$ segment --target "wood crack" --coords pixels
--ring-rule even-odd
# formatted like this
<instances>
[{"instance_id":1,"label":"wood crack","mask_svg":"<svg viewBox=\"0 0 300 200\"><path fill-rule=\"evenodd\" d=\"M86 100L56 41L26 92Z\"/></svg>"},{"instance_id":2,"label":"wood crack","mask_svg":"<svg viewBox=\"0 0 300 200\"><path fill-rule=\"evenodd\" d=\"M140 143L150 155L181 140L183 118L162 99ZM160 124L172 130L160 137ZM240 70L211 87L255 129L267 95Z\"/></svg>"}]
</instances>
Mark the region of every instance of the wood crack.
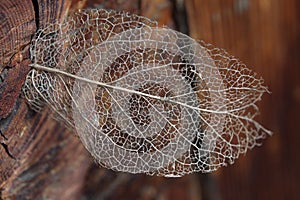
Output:
<instances>
[{"instance_id":1,"label":"wood crack","mask_svg":"<svg viewBox=\"0 0 300 200\"><path fill-rule=\"evenodd\" d=\"M4 141L8 140L8 139L2 132L1 130L0 133L0 134L3 139L2 138L0 143L1 145L4 149L7 155L11 158L15 160L16 160L16 159L9 150L8 146Z\"/></svg>"}]
</instances>

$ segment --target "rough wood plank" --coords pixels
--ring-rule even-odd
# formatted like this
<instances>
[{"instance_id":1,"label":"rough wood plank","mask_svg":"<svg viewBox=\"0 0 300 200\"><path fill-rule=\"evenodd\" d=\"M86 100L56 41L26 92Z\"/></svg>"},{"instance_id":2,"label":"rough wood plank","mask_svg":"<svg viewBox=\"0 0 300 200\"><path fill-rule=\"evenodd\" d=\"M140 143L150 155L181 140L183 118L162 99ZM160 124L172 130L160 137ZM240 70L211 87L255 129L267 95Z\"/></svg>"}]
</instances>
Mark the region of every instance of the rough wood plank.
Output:
<instances>
[{"instance_id":1,"label":"rough wood plank","mask_svg":"<svg viewBox=\"0 0 300 200\"><path fill-rule=\"evenodd\" d=\"M11 1L1 0L0 3L0 48L0 72L3 70L4 66L7 66L15 54L23 50L30 42L32 34L34 33L36 29L34 9L33 5L30 0L17 0Z\"/></svg>"},{"instance_id":2,"label":"rough wood plank","mask_svg":"<svg viewBox=\"0 0 300 200\"><path fill-rule=\"evenodd\" d=\"M42 28L46 25L50 23L58 22L62 22L67 14L71 5L71 1L65 0L38 0L35 4L34 0L31 2L33 3L35 7L35 11L38 12L38 16L36 16L37 26L37 28Z\"/></svg>"},{"instance_id":3,"label":"rough wood plank","mask_svg":"<svg viewBox=\"0 0 300 200\"><path fill-rule=\"evenodd\" d=\"M35 5L38 1L1 1L1 15L5 16L4 22L14 22L8 25L1 26L1 34L6 32L14 34L12 36L7 34L9 38L5 37L1 44L1 50L4 46L5 57L1 57L1 61L5 62L9 67L6 71L1 69L3 81L1 81L1 110L6 109L6 118L0 120L1 141L0 152L0 177L1 199L21 199L19 198L40 199L62 197L66 199L70 199L75 198L80 190L84 179L86 168L90 165L91 159L86 156L86 152L79 140L71 133L48 117L47 111L41 115L31 111L26 104L23 98L19 98L20 89L28 68L29 60L28 46L33 33L32 26L36 28L35 24L41 25L57 20L64 15L63 13L68 10L62 1L48 0L50 1L41 1L40 7L37 13L28 18L26 12L38 7ZM12 47L7 41L12 41L12 38L20 41L17 45ZM59 10L49 11L51 7ZM38 23L35 22L42 18L45 18ZM8 59L5 59L12 55L16 55ZM56 3L61 5L54 6ZM52 7L45 6L50 4ZM34 24L30 26L28 24Z\"/></svg>"},{"instance_id":4,"label":"rough wood plank","mask_svg":"<svg viewBox=\"0 0 300 200\"><path fill-rule=\"evenodd\" d=\"M3 77L3 81L0 85L0 119L5 118L6 118L11 111L20 93L21 87L22 87L25 80L26 76L30 69L28 65L32 62L28 59L25 60L12 64L13 68L9 70L5 70L6 75Z\"/></svg>"},{"instance_id":5,"label":"rough wood plank","mask_svg":"<svg viewBox=\"0 0 300 200\"><path fill-rule=\"evenodd\" d=\"M45 24L63 20L64 16L67 12L71 2L62 0L29 0L21 1L23 0L12 1L0 0L0 14L1 18L0 29L0 70L2 81L0 81L0 101L1 99L0 108L0 119L4 118L9 114L13 107L19 94L29 68L25 64L29 63L21 61L29 59L29 46L31 38L37 29L44 26Z\"/></svg>"},{"instance_id":6,"label":"rough wood plank","mask_svg":"<svg viewBox=\"0 0 300 200\"><path fill-rule=\"evenodd\" d=\"M85 172L91 161L86 155L86 152L79 139L74 136L71 132L67 131L65 127L58 124L49 117L47 111L41 115L28 110L28 106L22 101L17 103L18 106L13 114L19 117L13 117L9 122L7 127L1 127L1 131L5 134L5 142L9 155L1 148L0 160L2 161L0 169L0 181L2 190L1 194L1 198L18 199L26 197L28 199L55 198L59 196L65 199L71 199L77 196L84 181Z\"/></svg>"},{"instance_id":7,"label":"rough wood plank","mask_svg":"<svg viewBox=\"0 0 300 200\"><path fill-rule=\"evenodd\" d=\"M198 185L198 180L193 176L187 176L181 179L168 179L157 177L152 177L141 175L125 175L100 168L93 163L90 155L88 155L78 138L72 133L52 119L47 110L40 114L33 112L26 104L23 98L18 98L12 97L16 103L12 103L10 99L7 103L14 105L11 110L6 112L5 118L0 120L0 184L0 199L76 199L80 198L105 197L108 199L132 198L137 197L141 199L166 198L179 199L200 199L200 195ZM42 0L38 1L34 1L33 8L38 11L35 15L34 21L39 28L48 23L56 20L60 21L64 14L69 8L62 8L69 5L67 1L56 0ZM97 7L131 11L142 14L140 10L140 5L137 0L125 1L111 1L106 0L102 1L98 1ZM19 63L28 62L28 48L27 51L27 55L23 57L23 53L14 59L9 58L8 60L18 60L14 63ZM70 6L73 8L82 8L85 2L73 1ZM13 73L7 74L2 78L12 85L13 77ZM172 21L169 10L167 14L160 13L169 21ZM20 69L21 73L26 73L22 66L16 66L16 69ZM18 84L21 85L22 79L20 79ZM54 5L50 3L59 3L59 5ZM22 3L28 3L29 1L19 2ZM26 32L26 34L32 35L32 33ZM94 1L90 4L96 5ZM6 96L8 92L3 92ZM10 65L11 61L6 63ZM153 15L150 11L148 14Z\"/></svg>"},{"instance_id":8,"label":"rough wood plank","mask_svg":"<svg viewBox=\"0 0 300 200\"><path fill-rule=\"evenodd\" d=\"M263 100L259 105L261 113L259 120L267 127L274 131L274 135L263 142L262 147L253 149L243 157L239 158L236 163L215 173L215 180L219 183L222 199L298 199L298 193L296 188L300 185L299 172L300 163L297 153L297 149L300 145L299 126L300 101L299 94L300 83L299 74L299 42L300 32L298 24L300 3L296 0L288 0L284 1L276 0L214 0L210 1L200 0L190 0L186 2L189 19L190 32L192 36L209 42L218 47L222 47L241 60L264 78L271 91L271 95L264 95Z\"/></svg>"},{"instance_id":9,"label":"rough wood plank","mask_svg":"<svg viewBox=\"0 0 300 200\"><path fill-rule=\"evenodd\" d=\"M28 67L26 68L27 61L23 62L25 60L29 58L28 47L32 36L36 29L34 8L30 0L22 1L23 0L7 1L1 0L0 3L0 51L0 77L1 75L0 84L0 119L6 117L12 109L25 79L25 77L28 72Z\"/></svg>"}]
</instances>

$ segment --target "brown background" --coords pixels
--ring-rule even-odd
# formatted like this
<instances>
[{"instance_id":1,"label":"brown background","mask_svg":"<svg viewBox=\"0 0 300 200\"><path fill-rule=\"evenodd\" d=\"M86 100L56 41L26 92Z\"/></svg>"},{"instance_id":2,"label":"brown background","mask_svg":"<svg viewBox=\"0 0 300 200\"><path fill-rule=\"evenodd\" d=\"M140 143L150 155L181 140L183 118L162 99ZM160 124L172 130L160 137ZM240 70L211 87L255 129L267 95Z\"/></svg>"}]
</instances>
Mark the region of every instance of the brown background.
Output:
<instances>
[{"instance_id":1,"label":"brown background","mask_svg":"<svg viewBox=\"0 0 300 200\"><path fill-rule=\"evenodd\" d=\"M242 60L246 65L264 77L265 81L272 93L264 96L260 106L260 121L274 132L274 136L266 140L261 148L256 148L240 159L232 166L225 168L214 174L220 189L220 196L224 199L295 199L299 198L298 192L300 188L300 162L299 153L300 137L299 133L300 129L300 62L300 31L299 27L300 7L300 2L296 0L239 0L213 1L195 0L186 2L189 19L190 31L191 36L203 39L225 49Z\"/></svg>"},{"instance_id":2,"label":"brown background","mask_svg":"<svg viewBox=\"0 0 300 200\"><path fill-rule=\"evenodd\" d=\"M6 86L13 83L16 72L21 78L26 70L26 53L22 54L24 62L14 64L15 59L7 60L18 52L26 52L26 47L35 29L34 15L29 14L19 16L15 15L11 18L25 20L29 23L22 23L18 20L11 27L6 30L5 20L1 18L0 37L1 50L8 49L7 53L0 53L1 78L0 85L0 115L5 116L0 122L0 174L0 197L6 199L101 199L239 199L297 199L300 186L300 149L300 68L299 64L300 42L300 29L298 25L300 16L300 2L296 0L190 0L183 1L166 0L90 0L86 1L73 1L71 9L91 6L130 11L156 20L160 23L189 34L194 38L203 40L225 49L231 54L236 56L265 79L265 83L272 93L265 95L259 105L261 113L258 120L274 132L273 136L266 139L261 147L257 147L238 159L235 164L211 174L199 174L189 175L179 179L169 179L139 175L131 175L113 172L95 166L77 138L63 127L48 117L46 112L39 114L30 110L22 97L9 97ZM69 1L57 1L59 6L55 7L52 0L32 1L41 3L40 12L49 7L59 12L49 15L56 19L61 17ZM15 41L9 34L18 29L26 30L30 33L16 35L22 45L11 44L7 42ZM27 11L34 10L34 6L31 1L27 0ZM52 19L40 16L40 26ZM8 1L0 0L1 6L9 5ZM12 111L8 106L10 102L13 107ZM10 99L17 99L16 103Z\"/></svg>"}]
</instances>

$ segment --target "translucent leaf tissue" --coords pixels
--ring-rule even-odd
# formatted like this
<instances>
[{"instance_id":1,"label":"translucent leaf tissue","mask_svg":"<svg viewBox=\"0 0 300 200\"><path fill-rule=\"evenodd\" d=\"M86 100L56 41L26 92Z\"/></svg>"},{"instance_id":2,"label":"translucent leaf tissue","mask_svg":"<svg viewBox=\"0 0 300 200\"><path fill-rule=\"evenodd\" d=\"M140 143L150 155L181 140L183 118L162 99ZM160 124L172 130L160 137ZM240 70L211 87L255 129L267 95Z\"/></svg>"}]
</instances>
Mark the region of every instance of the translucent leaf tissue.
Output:
<instances>
[{"instance_id":1,"label":"translucent leaf tissue","mask_svg":"<svg viewBox=\"0 0 300 200\"><path fill-rule=\"evenodd\" d=\"M146 18L121 12L91 9L77 11L69 15L63 23L51 24L38 31L32 42L31 49L32 69L23 88L24 95L33 109L40 111L47 107L53 111L56 118L75 130L86 148L100 165L117 171L174 177L196 172L210 172L235 160L239 156L255 146L271 132L254 120L258 112L256 104L267 90L260 78L237 59L222 50L195 40L181 33L165 27L161 28L154 22Z\"/></svg>"}]
</instances>

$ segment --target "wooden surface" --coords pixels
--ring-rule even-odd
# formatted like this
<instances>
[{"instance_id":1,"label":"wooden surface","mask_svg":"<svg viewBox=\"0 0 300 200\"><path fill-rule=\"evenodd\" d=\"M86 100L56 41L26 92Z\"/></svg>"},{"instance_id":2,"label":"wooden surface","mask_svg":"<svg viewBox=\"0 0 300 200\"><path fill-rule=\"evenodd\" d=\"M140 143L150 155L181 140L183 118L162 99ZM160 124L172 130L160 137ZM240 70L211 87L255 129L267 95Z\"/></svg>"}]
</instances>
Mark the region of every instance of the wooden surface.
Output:
<instances>
[{"instance_id":1,"label":"wooden surface","mask_svg":"<svg viewBox=\"0 0 300 200\"><path fill-rule=\"evenodd\" d=\"M32 35L36 29L54 21L61 21L69 10L80 8L85 5L121 10L126 10L137 13L147 9L136 0L126 1L95 1L91 2L55 0L19 1L10 2L1 0L0 5L6 5L0 7L1 27L9 27L0 31L1 35L0 45L6 51L1 51L0 111L0 153L0 199L158 199L200 199L198 180L195 176L189 176L179 179L169 179L158 177L151 177L144 175L132 175L114 172L96 166L91 157L86 151L78 138L63 126L52 119L50 114L45 110L41 113L36 113L29 108L24 99L19 93L30 62L28 48ZM16 30L11 37L22 43L20 50L19 43L6 45L10 42L4 38L6 30ZM21 24L30 24L33 29L26 29L27 25L21 28L16 24L11 22L22 20ZM13 13L18 11L28 13L29 17L24 18ZM29 6L31 10L16 9L16 7L25 8ZM165 14L168 18L172 22L171 15ZM1 20L4 15L5 20ZM7 25L6 22L12 23Z\"/></svg>"},{"instance_id":2,"label":"wooden surface","mask_svg":"<svg viewBox=\"0 0 300 200\"><path fill-rule=\"evenodd\" d=\"M1 72L0 87L0 125L0 199L133 199L205 199L297 199L300 182L300 162L298 158L300 138L299 132L300 128L300 82L299 51L300 30L298 24L300 4L297 0L188 0L184 2L169 0L107 0L65 1L61 0L15 1L0 0L0 10L16 9L27 14L15 15L1 12L0 31L0 68ZM159 24L164 24L225 49L231 54L239 58L250 68L263 76L272 94L263 96L260 106L261 115L257 119L274 132L274 136L266 139L261 147L256 148L239 158L237 162L212 174L197 174L178 179L170 179L118 173L103 169L96 166L79 141L72 133L51 119L46 111L40 114L33 112L26 104L19 91L28 66L28 47L30 39L36 28L54 20L62 20L67 11L84 6L124 10L139 14L159 21ZM12 43L11 36L18 42Z\"/></svg>"},{"instance_id":3,"label":"wooden surface","mask_svg":"<svg viewBox=\"0 0 300 200\"><path fill-rule=\"evenodd\" d=\"M300 161L299 156L300 136L299 132L300 128L300 54L300 30L299 26L300 8L300 2L296 0L213 0L209 1L203 0L187 0L186 5L189 19L190 35L195 38L200 38L219 47L226 49L229 53L236 56L265 79L265 83L271 91L271 95L264 95L260 107L261 114L258 118L263 124L274 132L273 136L263 141L262 147L256 148L249 152L238 160L234 165L224 168L213 175L219 186L220 196L224 199L295 199L299 199L300 177Z\"/></svg>"}]
</instances>

